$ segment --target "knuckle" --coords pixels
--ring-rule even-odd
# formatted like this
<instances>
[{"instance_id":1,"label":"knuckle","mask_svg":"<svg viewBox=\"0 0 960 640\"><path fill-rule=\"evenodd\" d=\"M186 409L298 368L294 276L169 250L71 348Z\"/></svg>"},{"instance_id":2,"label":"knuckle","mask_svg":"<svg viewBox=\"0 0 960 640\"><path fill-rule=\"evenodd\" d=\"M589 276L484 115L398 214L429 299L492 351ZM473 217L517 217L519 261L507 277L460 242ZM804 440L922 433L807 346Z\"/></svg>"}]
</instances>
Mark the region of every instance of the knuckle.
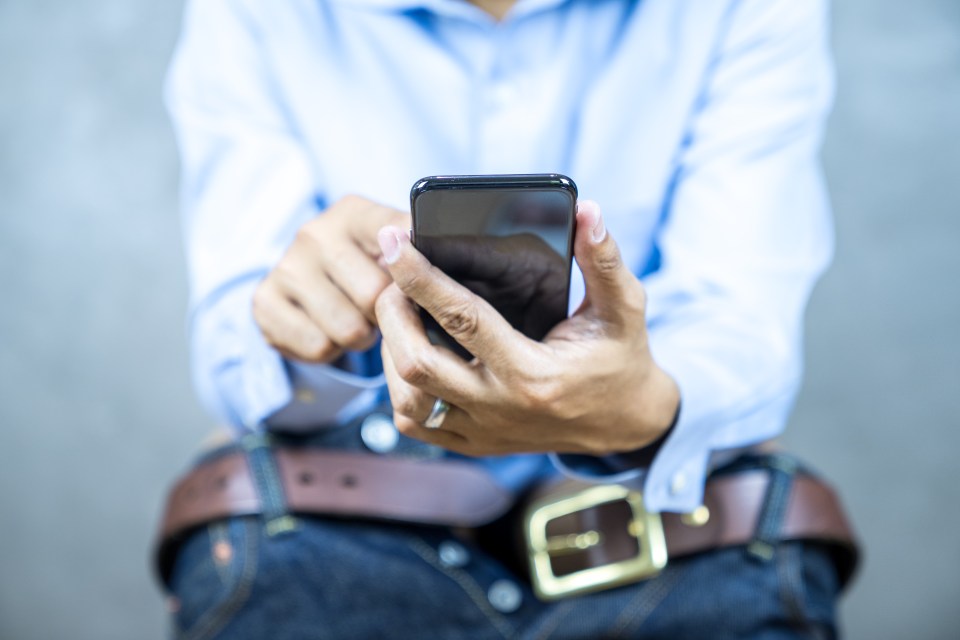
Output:
<instances>
[{"instance_id":1,"label":"knuckle","mask_svg":"<svg viewBox=\"0 0 960 640\"><path fill-rule=\"evenodd\" d=\"M318 363L328 361L335 352L335 347L326 336L321 336L304 337L298 351L306 361Z\"/></svg>"},{"instance_id":2,"label":"knuckle","mask_svg":"<svg viewBox=\"0 0 960 640\"><path fill-rule=\"evenodd\" d=\"M323 263L327 265L342 265L349 264L351 255L346 246L342 243L338 243L326 247L324 251L319 257L322 257Z\"/></svg>"},{"instance_id":3,"label":"knuckle","mask_svg":"<svg viewBox=\"0 0 960 640\"><path fill-rule=\"evenodd\" d=\"M395 409L394 414L394 423L398 431L402 434L409 437L413 436L418 430L420 425L403 413Z\"/></svg>"},{"instance_id":4,"label":"knuckle","mask_svg":"<svg viewBox=\"0 0 960 640\"><path fill-rule=\"evenodd\" d=\"M555 421L563 423L570 422L582 417L582 412L580 408L575 405L564 402L560 399L550 404L550 414Z\"/></svg>"},{"instance_id":5,"label":"knuckle","mask_svg":"<svg viewBox=\"0 0 960 640\"><path fill-rule=\"evenodd\" d=\"M294 246L304 244L311 245L315 243L319 236L316 232L316 228L320 222L321 218L317 218L300 226L296 232L294 242Z\"/></svg>"},{"instance_id":6,"label":"knuckle","mask_svg":"<svg viewBox=\"0 0 960 640\"><path fill-rule=\"evenodd\" d=\"M412 418L417 413L418 405L416 394L410 392L410 390L404 391L395 391L391 397L395 413Z\"/></svg>"},{"instance_id":7,"label":"knuckle","mask_svg":"<svg viewBox=\"0 0 960 640\"><path fill-rule=\"evenodd\" d=\"M597 256L594 264L598 273L608 276L613 276L619 272L622 266L622 261L618 250L614 247L612 250L603 252Z\"/></svg>"},{"instance_id":8,"label":"knuckle","mask_svg":"<svg viewBox=\"0 0 960 640\"><path fill-rule=\"evenodd\" d=\"M269 277L272 282L276 282L281 288L292 288L299 278L295 264L287 255L273 269Z\"/></svg>"},{"instance_id":9,"label":"knuckle","mask_svg":"<svg viewBox=\"0 0 960 640\"><path fill-rule=\"evenodd\" d=\"M389 280L384 276L383 278L369 281L364 283L358 284L355 293L354 291L355 300L359 308L366 313L370 313L374 311L381 294L389 284Z\"/></svg>"},{"instance_id":10,"label":"knuckle","mask_svg":"<svg viewBox=\"0 0 960 640\"><path fill-rule=\"evenodd\" d=\"M396 284L391 283L386 286L377 296L373 303L373 314L378 324L382 323L383 319L391 315L391 311L397 307L407 297Z\"/></svg>"},{"instance_id":11,"label":"knuckle","mask_svg":"<svg viewBox=\"0 0 960 640\"><path fill-rule=\"evenodd\" d=\"M404 227L410 225L411 216L409 212L405 212L397 209L391 209L388 215L389 224Z\"/></svg>"},{"instance_id":12,"label":"knuckle","mask_svg":"<svg viewBox=\"0 0 960 640\"><path fill-rule=\"evenodd\" d=\"M562 395L562 391L557 383L550 379L544 379L528 383L521 388L522 396L528 409L541 414L552 414L561 403Z\"/></svg>"},{"instance_id":13,"label":"knuckle","mask_svg":"<svg viewBox=\"0 0 960 640\"><path fill-rule=\"evenodd\" d=\"M350 193L341 197L336 203L343 206L355 206L365 201L360 196L354 193Z\"/></svg>"},{"instance_id":14,"label":"knuckle","mask_svg":"<svg viewBox=\"0 0 960 640\"><path fill-rule=\"evenodd\" d=\"M357 350L369 344L371 337L371 327L365 323L354 323L343 330L340 337L340 341L343 346L352 349Z\"/></svg>"},{"instance_id":15,"label":"knuckle","mask_svg":"<svg viewBox=\"0 0 960 640\"><path fill-rule=\"evenodd\" d=\"M426 280L422 274L415 272L401 272L395 276L395 281L400 289L406 293L411 294L415 294L425 287Z\"/></svg>"},{"instance_id":16,"label":"knuckle","mask_svg":"<svg viewBox=\"0 0 960 640\"><path fill-rule=\"evenodd\" d=\"M377 205L375 211L380 223L384 225L406 226L409 222L410 218L410 214L406 212L390 207L382 205Z\"/></svg>"},{"instance_id":17,"label":"knuckle","mask_svg":"<svg viewBox=\"0 0 960 640\"><path fill-rule=\"evenodd\" d=\"M432 370L427 361L427 358L421 354L417 354L402 358L398 361L395 364L398 375L406 382L414 386L419 386L426 382L431 376Z\"/></svg>"},{"instance_id":18,"label":"knuckle","mask_svg":"<svg viewBox=\"0 0 960 640\"><path fill-rule=\"evenodd\" d=\"M362 291L356 293L356 303L358 307L365 315L369 315L373 314L377 306L380 291L370 289Z\"/></svg>"},{"instance_id":19,"label":"knuckle","mask_svg":"<svg viewBox=\"0 0 960 640\"><path fill-rule=\"evenodd\" d=\"M389 286L374 300L373 309L374 313L379 322L384 313L388 307L391 294Z\"/></svg>"},{"instance_id":20,"label":"knuckle","mask_svg":"<svg viewBox=\"0 0 960 640\"><path fill-rule=\"evenodd\" d=\"M436 319L454 338L469 339L475 337L479 331L479 313L476 307L470 304L461 303L444 306L437 314Z\"/></svg>"},{"instance_id":21,"label":"knuckle","mask_svg":"<svg viewBox=\"0 0 960 640\"><path fill-rule=\"evenodd\" d=\"M332 220L344 215L348 215L368 203L365 199L355 193L351 193L342 196L330 205L319 218L329 217Z\"/></svg>"}]
</instances>

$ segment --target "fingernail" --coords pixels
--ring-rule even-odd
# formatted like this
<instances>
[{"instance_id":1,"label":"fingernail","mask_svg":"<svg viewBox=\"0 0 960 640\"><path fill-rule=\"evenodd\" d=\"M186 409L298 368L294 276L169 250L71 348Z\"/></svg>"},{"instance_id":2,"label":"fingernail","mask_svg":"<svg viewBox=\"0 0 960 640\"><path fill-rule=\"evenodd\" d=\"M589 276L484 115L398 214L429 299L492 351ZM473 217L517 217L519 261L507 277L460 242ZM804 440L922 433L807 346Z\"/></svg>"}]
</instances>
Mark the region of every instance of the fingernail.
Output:
<instances>
[{"instance_id":1,"label":"fingernail","mask_svg":"<svg viewBox=\"0 0 960 640\"><path fill-rule=\"evenodd\" d=\"M597 216L595 224L592 231L592 238L595 244L604 240L606 235L606 227L602 215L597 209Z\"/></svg>"},{"instance_id":2,"label":"fingernail","mask_svg":"<svg viewBox=\"0 0 960 640\"><path fill-rule=\"evenodd\" d=\"M400 240L395 230L391 227L383 227L378 233L378 241L384 259L387 264L394 264L400 256Z\"/></svg>"},{"instance_id":3,"label":"fingernail","mask_svg":"<svg viewBox=\"0 0 960 640\"><path fill-rule=\"evenodd\" d=\"M586 214L587 221L585 220L588 224L592 223L591 234L591 239L595 244L603 241L606 236L606 230L604 221L598 205L594 201L582 201L579 206L582 212Z\"/></svg>"}]
</instances>

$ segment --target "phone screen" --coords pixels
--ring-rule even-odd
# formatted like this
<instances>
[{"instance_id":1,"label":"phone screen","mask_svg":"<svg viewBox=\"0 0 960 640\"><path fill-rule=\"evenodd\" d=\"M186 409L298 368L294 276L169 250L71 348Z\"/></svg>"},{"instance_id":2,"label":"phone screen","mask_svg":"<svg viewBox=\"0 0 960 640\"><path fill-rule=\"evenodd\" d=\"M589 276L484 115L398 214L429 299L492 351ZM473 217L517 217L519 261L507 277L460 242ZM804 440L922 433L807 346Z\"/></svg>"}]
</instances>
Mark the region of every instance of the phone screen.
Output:
<instances>
[{"instance_id":1,"label":"phone screen","mask_svg":"<svg viewBox=\"0 0 960 640\"><path fill-rule=\"evenodd\" d=\"M567 316L577 187L563 176L496 176L433 178L419 181L411 194L415 245L431 263L473 292L488 301L513 327L532 339L539 340ZM429 314L422 313L426 331L432 342L446 346L466 358L471 354L446 334Z\"/></svg>"}]
</instances>

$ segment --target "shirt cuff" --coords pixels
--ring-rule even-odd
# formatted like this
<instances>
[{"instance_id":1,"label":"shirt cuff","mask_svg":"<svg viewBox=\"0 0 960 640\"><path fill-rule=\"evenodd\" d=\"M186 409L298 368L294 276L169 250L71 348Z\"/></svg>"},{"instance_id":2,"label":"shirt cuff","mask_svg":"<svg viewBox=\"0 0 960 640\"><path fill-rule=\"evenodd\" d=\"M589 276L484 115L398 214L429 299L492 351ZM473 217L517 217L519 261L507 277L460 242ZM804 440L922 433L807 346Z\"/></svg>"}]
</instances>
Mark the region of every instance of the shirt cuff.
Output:
<instances>
[{"instance_id":1,"label":"shirt cuff","mask_svg":"<svg viewBox=\"0 0 960 640\"><path fill-rule=\"evenodd\" d=\"M337 426L351 421L376 403L385 384L384 375L366 376L346 371L333 365L315 365L297 362L287 362L286 368L293 391L288 403L267 419L267 426L271 429L281 431L307 431L322 427Z\"/></svg>"},{"instance_id":2,"label":"shirt cuff","mask_svg":"<svg viewBox=\"0 0 960 640\"><path fill-rule=\"evenodd\" d=\"M653 451L640 450L626 454L597 458L552 454L551 458L560 470L567 475L583 481L625 484L642 490L646 508L653 512L691 512L702 504L704 484L707 476L714 428L724 422L709 398L715 398L716 385L711 367L681 345L662 344L654 353L655 360L678 384L682 400L675 424ZM638 466L628 468L632 460Z\"/></svg>"},{"instance_id":3,"label":"shirt cuff","mask_svg":"<svg viewBox=\"0 0 960 640\"><path fill-rule=\"evenodd\" d=\"M225 294L194 311L192 325L195 382L201 397L213 413L242 432L265 428L298 431L345 423L374 403L384 383L383 375L367 376L351 373L330 365L312 365L287 361L267 343L253 318L251 300L259 277L232 284ZM350 354L345 360L349 368L362 354Z\"/></svg>"},{"instance_id":4,"label":"shirt cuff","mask_svg":"<svg viewBox=\"0 0 960 640\"><path fill-rule=\"evenodd\" d=\"M581 481L624 484L637 484L673 431L677 421L675 416L673 423L659 438L650 444L637 450L601 456L595 456L580 454L565 454L551 453L550 458L556 467L567 476Z\"/></svg>"},{"instance_id":5,"label":"shirt cuff","mask_svg":"<svg viewBox=\"0 0 960 640\"><path fill-rule=\"evenodd\" d=\"M701 351L692 349L676 340L665 340L658 343L650 341L654 359L678 384L682 402L674 427L653 460L645 477L643 489L645 506L652 511L691 512L702 504L704 486L708 472L714 433L729 417L716 405L717 375L724 375L710 359L704 357Z\"/></svg>"},{"instance_id":6,"label":"shirt cuff","mask_svg":"<svg viewBox=\"0 0 960 640\"><path fill-rule=\"evenodd\" d=\"M258 429L264 418L289 402L291 389L281 356L266 343L253 320L251 304L252 294L260 278L249 278L224 287L223 294L198 306L191 314L191 338L194 381L203 404L218 418L226 421L240 432Z\"/></svg>"}]
</instances>

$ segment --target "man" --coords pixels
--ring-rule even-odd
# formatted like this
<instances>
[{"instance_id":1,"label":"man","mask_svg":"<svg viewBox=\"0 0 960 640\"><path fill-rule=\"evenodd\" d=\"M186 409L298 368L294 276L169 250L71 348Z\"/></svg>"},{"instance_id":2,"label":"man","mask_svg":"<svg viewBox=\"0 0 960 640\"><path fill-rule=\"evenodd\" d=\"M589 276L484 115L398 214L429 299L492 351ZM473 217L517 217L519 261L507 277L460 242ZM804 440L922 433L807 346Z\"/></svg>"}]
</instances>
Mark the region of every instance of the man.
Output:
<instances>
[{"instance_id":1,"label":"man","mask_svg":"<svg viewBox=\"0 0 960 640\"><path fill-rule=\"evenodd\" d=\"M779 456L771 464L741 453L781 432L800 380L802 313L811 288L831 256L830 219L816 157L832 91L824 3L781 0L640 1L536 0L472 2L457 0L192 0L170 77L168 97L183 153L185 222L192 283L190 324L196 386L210 410L242 433L288 434L273 441L248 437L245 444L263 515L210 522L180 544L169 576L182 637L832 637L839 578L827 548L779 534L795 464ZM388 507L330 505L305 518L291 491L318 482L316 472L278 473L273 453L289 435L331 451L367 449L374 480L426 504L453 489L438 482L406 482L393 465L404 456L435 459L417 468L461 464L490 478L511 500L558 473L641 490L646 512L703 514L707 476L718 469L773 468L766 500L749 517L758 524L751 540L672 555L665 569L546 604L537 598L510 555L505 508L466 532L455 518L399 516ZM577 211L575 313L539 343L515 333L493 309L429 265L408 241L407 193L415 180L425 175L558 172L573 176L585 196ZM427 341L415 309L419 304L477 358L469 363ZM601 526L593 537L569 538L573 553L612 539L616 531ZM344 496L368 477L344 474ZM675 544L667 515L667 549Z\"/></svg>"}]
</instances>

